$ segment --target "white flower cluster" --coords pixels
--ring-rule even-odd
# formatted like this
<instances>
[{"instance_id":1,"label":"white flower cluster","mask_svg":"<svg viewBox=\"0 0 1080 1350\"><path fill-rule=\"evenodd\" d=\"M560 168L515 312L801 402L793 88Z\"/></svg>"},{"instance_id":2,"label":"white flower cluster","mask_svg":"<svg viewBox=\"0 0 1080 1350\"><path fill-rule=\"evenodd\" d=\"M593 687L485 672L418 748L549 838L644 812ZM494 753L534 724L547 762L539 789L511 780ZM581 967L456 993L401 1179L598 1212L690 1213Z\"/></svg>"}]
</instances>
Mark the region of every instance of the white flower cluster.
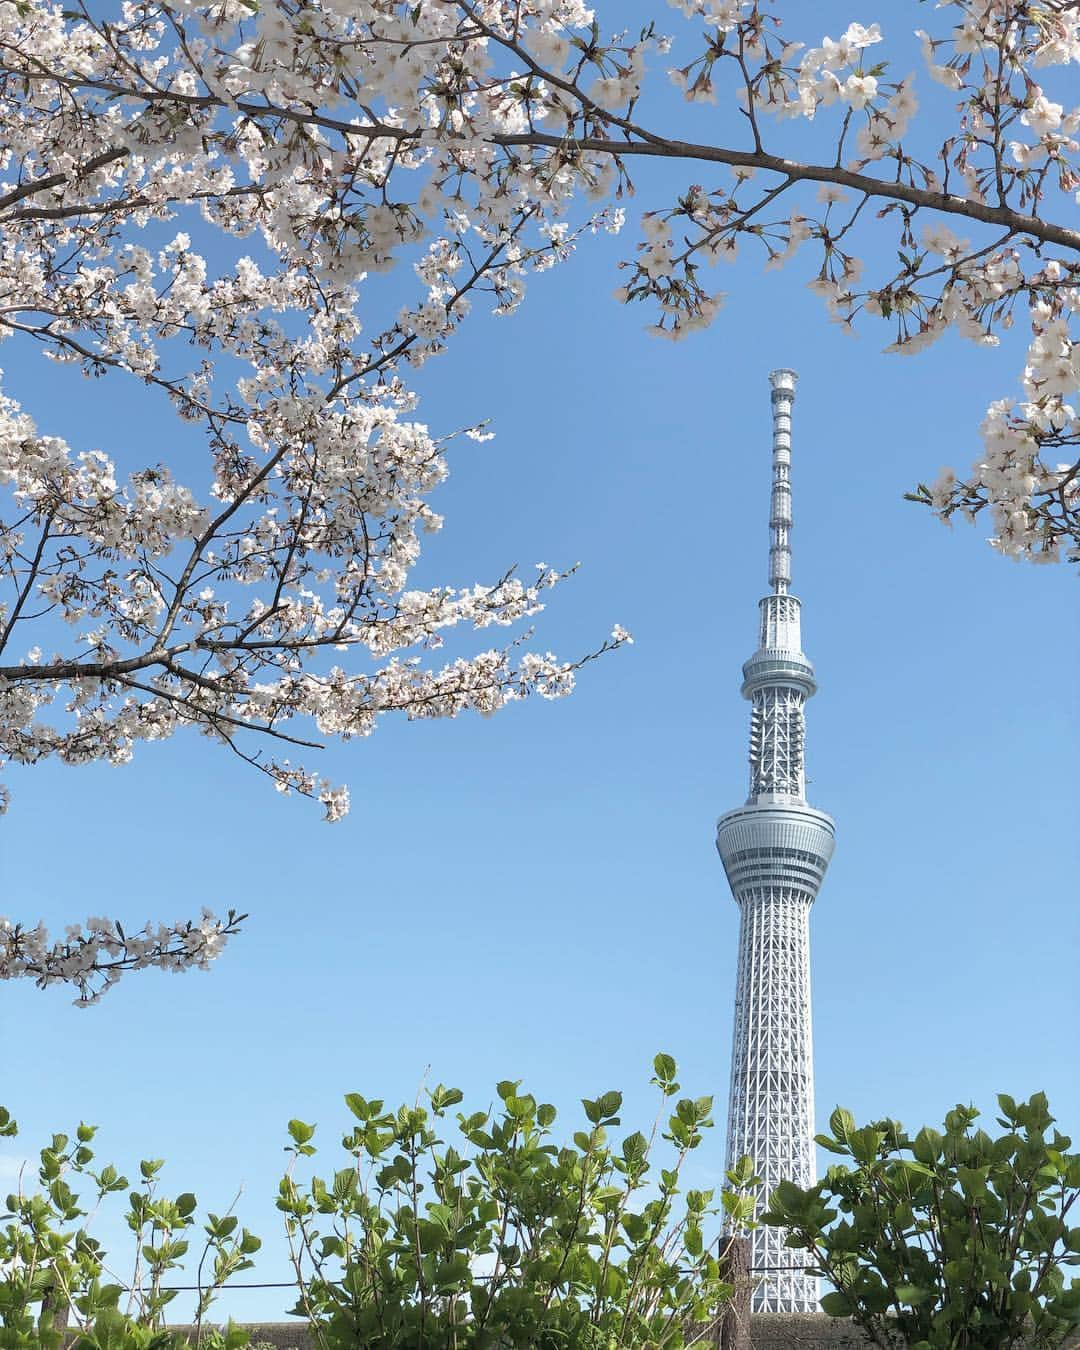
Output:
<instances>
[{"instance_id":1,"label":"white flower cluster","mask_svg":"<svg viewBox=\"0 0 1080 1350\"><path fill-rule=\"evenodd\" d=\"M863 72L863 50L882 41L880 26L875 23L868 28L853 22L841 37L835 40L826 35L819 46L807 50L800 61L796 81L784 89L785 97L777 101L775 111L782 115L813 118L818 108L839 102L857 110L864 109L878 94L878 81L875 76Z\"/></svg>"},{"instance_id":2,"label":"white flower cluster","mask_svg":"<svg viewBox=\"0 0 1080 1350\"><path fill-rule=\"evenodd\" d=\"M652 332L675 339L711 322L720 300L700 277L700 267L736 257L740 237L763 245L767 267L781 267L809 243L820 253L820 266L810 282L834 320L848 327L865 314L896 326L891 350L914 356L952 329L982 346L993 346L1026 307L1035 333L1023 379L1025 399L994 402L982 426L983 452L966 480L950 471L914 495L946 518L989 510L995 546L1008 556L1053 561L1064 546L1080 557L1079 424L1071 402L1080 394L1080 368L1073 357L1080 265L1067 259L1080 251L1072 208L1080 199L1080 109L1065 98L1076 76L1052 92L1041 84L1045 67L1080 65L1080 19L1069 9L1020 0L941 0L958 20L940 36L918 31L929 76L958 96L957 121L927 158L912 147L925 143L925 127L910 137L919 106L913 75L891 82L875 51L884 41L879 24L851 23L839 38L826 37L805 51L784 32L768 5L728 4L697 59L668 73L689 101L718 101L718 74L727 68L752 134L753 150L696 149L672 138L671 157L727 160L734 168L733 188L692 186L672 210L645 215L643 241L616 296L622 301L652 299L661 312ZM835 152L815 165L772 146L765 117L816 119L831 109L839 122ZM858 241L880 258L891 228L900 270L867 286ZM620 133L638 135L647 154L664 153L665 138L653 126L631 128L622 118ZM804 184L816 184L816 207L804 200L785 211L778 204ZM711 24L707 0L680 0L676 7ZM867 171L884 160L895 165L877 177ZM1063 207L1063 225L1054 222L1054 205ZM1055 462L1066 448L1073 462Z\"/></svg>"},{"instance_id":3,"label":"white flower cluster","mask_svg":"<svg viewBox=\"0 0 1080 1350\"><path fill-rule=\"evenodd\" d=\"M520 305L528 276L566 259L584 228L619 228L621 209L565 219L576 192L593 200L614 185L608 157L505 154L494 142L566 116L562 90L542 78L520 85L521 55L565 66L572 33L593 20L579 0L536 0L520 12L528 43L492 0L465 9L441 1L160 5L74 15L44 0L0 8L0 113L8 130L0 184L0 336L32 341L51 359L113 382L133 378L156 389L205 438L210 472L185 472L146 453L131 425L114 452L68 444L28 416L9 387L0 396L0 646L0 762L128 760L138 744L192 725L267 773L281 791L314 797L333 821L348 810L348 791L258 749L258 739L310 745L310 730L345 738L369 734L385 713L429 717L493 711L533 691L549 698L570 690L576 667L508 645L427 667L416 654L443 646L447 630L511 625L535 615L563 575L546 568L535 580L417 590L409 584L424 536L442 525L427 499L447 474L445 448L413 414L417 403L402 377L444 348L480 296L501 316ZM632 99L644 71L644 43L608 63L606 104ZM391 306L364 282L405 256L413 265ZM495 76L492 39L514 45L519 70Z\"/></svg>"},{"instance_id":4,"label":"white flower cluster","mask_svg":"<svg viewBox=\"0 0 1080 1350\"><path fill-rule=\"evenodd\" d=\"M41 923L29 928L0 916L0 980L31 978L41 988L56 984L70 984L78 990L75 1006L87 1007L97 1002L126 972L152 967L177 973L192 969L206 970L245 918L231 910L223 921L205 907L198 921L180 921L170 926L149 922L138 932L126 933L120 924L104 917L91 917L85 924L68 926L62 939L53 939Z\"/></svg>"},{"instance_id":5,"label":"white flower cluster","mask_svg":"<svg viewBox=\"0 0 1080 1350\"><path fill-rule=\"evenodd\" d=\"M1033 337L1023 378L1026 399L1016 408L1010 399L993 402L981 427L983 454L973 467L970 483L962 491L989 505L994 525L993 545L1007 556L1045 562L1055 561L1059 553L1059 537L1047 529L1048 515L1034 508L1032 503L1046 503L1056 514L1074 518L1080 513L1080 477L1074 464L1046 465L1041 454L1043 446L1075 445L1080 438L1080 425L1074 405L1067 400L1080 390L1080 344L1073 342L1066 313L1080 312L1080 286L1059 291L1053 304L1041 302L1031 310ZM956 501L960 485L947 481L945 490L939 482L933 503L939 511L947 511Z\"/></svg>"}]
</instances>

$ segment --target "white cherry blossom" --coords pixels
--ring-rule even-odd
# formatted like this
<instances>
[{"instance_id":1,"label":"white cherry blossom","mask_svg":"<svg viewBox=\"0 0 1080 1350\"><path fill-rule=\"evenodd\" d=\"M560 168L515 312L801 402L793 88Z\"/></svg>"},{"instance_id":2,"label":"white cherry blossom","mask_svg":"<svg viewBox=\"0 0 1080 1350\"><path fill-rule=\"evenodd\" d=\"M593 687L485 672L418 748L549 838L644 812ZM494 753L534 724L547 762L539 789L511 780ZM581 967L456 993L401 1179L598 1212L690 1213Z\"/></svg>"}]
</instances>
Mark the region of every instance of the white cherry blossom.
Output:
<instances>
[{"instance_id":1,"label":"white cherry blossom","mask_svg":"<svg viewBox=\"0 0 1080 1350\"><path fill-rule=\"evenodd\" d=\"M865 14L837 37L813 31L813 10L754 0L675 0L687 22L674 41L653 25L623 34L618 15L571 0L223 0L113 0L96 8L23 0L0 6L0 287L0 337L91 375L116 400L137 383L174 409L186 451L144 443L133 419L109 446L69 441L10 379L0 383L0 760L124 763L145 744L193 727L337 820L350 799L311 769L304 753L327 737L367 737L390 712L414 718L493 712L530 694L562 697L582 663L524 649L520 631L499 643L465 636L530 623L568 571L419 588L411 580L424 540L443 523L430 500L449 470L449 438L421 418L410 372L446 351L464 322L518 311L531 283L598 231L620 229L639 160L693 164L696 178L676 200L644 202L643 241L626 251L618 299L648 306L651 331L679 341L716 322L723 301L706 274L721 259L799 267L837 324L885 323L891 350L913 355L953 330L984 348L1019 321L1032 332L1024 370L987 412L971 465L912 494L944 518L984 516L1001 553L1045 562L1080 541L1076 329L1080 300L1080 112L1074 106L1080 23L1069 7L1024 0L947 0L927 12L922 71L894 75L889 33ZM694 124L725 127L725 139L701 143L648 100L648 81L669 74L688 99L738 113ZM629 640L620 628L599 652Z\"/></svg>"},{"instance_id":2,"label":"white cherry blossom","mask_svg":"<svg viewBox=\"0 0 1080 1350\"><path fill-rule=\"evenodd\" d=\"M90 917L84 925L67 925L63 939L53 939L41 923L28 928L0 916L0 980L31 978L41 989L57 984L73 985L78 991L75 1006L87 1008L97 1002L126 972L152 967L177 973L193 969L207 970L246 916L230 911L223 921L206 908L198 921L181 921L171 925L149 922L137 932L126 932L120 924L105 917Z\"/></svg>"}]
</instances>

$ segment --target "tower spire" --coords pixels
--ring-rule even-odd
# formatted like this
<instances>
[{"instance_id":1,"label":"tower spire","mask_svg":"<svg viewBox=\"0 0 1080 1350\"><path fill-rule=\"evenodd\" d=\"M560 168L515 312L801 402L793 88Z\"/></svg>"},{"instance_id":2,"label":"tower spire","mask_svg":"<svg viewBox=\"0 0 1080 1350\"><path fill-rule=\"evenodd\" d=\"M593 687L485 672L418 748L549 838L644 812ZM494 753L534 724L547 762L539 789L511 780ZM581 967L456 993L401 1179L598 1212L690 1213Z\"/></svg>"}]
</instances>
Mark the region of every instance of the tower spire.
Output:
<instances>
[{"instance_id":1,"label":"tower spire","mask_svg":"<svg viewBox=\"0 0 1080 1350\"><path fill-rule=\"evenodd\" d=\"M770 521L771 542L769 560L769 584L774 594L787 594L791 578L790 532L792 527L790 478L791 446L791 414L797 376L793 370L779 369L770 373L771 396L773 416L772 461L772 483Z\"/></svg>"},{"instance_id":2,"label":"tower spire","mask_svg":"<svg viewBox=\"0 0 1080 1350\"><path fill-rule=\"evenodd\" d=\"M773 428L772 437L772 478L770 508L769 593L759 601L760 625L758 650L744 666L742 694L752 702L750 742L750 802L779 798L803 800L805 788L804 759L804 703L816 690L813 668L801 650L801 604L790 592L792 508L790 475L791 457L791 417L797 377L792 370L782 369L770 373Z\"/></svg>"},{"instance_id":3,"label":"tower spire","mask_svg":"<svg viewBox=\"0 0 1080 1350\"><path fill-rule=\"evenodd\" d=\"M796 375L783 368L770 374L773 423L769 571L770 593L760 601L759 647L743 667L742 694L751 702L750 789L746 805L719 818L716 844L741 915L728 1127L728 1168L748 1154L762 1183L762 1203L784 1178L807 1188L815 1179L813 1076L808 917L835 846L833 820L805 803L805 702L817 689L813 668L801 649L800 601L789 593L791 573L791 417ZM761 1275L752 1300L757 1311L797 1312L817 1309L817 1281L797 1270L803 1254L784 1247L779 1229L759 1228L753 1233L753 1266Z\"/></svg>"}]
</instances>

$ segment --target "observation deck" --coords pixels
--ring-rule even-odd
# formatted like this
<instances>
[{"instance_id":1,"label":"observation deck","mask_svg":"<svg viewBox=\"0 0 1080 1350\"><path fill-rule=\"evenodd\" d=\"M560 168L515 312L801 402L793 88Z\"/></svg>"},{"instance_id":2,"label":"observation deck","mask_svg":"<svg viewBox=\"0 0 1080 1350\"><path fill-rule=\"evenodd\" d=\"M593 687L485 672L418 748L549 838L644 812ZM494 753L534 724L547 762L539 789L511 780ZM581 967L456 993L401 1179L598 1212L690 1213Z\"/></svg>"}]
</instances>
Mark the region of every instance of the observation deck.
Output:
<instances>
[{"instance_id":1,"label":"observation deck","mask_svg":"<svg viewBox=\"0 0 1080 1350\"><path fill-rule=\"evenodd\" d=\"M754 801L724 814L718 819L716 843L734 899L741 903L742 893L768 888L799 891L813 900L821 885L835 846L835 827L832 818L789 794L762 794Z\"/></svg>"}]
</instances>

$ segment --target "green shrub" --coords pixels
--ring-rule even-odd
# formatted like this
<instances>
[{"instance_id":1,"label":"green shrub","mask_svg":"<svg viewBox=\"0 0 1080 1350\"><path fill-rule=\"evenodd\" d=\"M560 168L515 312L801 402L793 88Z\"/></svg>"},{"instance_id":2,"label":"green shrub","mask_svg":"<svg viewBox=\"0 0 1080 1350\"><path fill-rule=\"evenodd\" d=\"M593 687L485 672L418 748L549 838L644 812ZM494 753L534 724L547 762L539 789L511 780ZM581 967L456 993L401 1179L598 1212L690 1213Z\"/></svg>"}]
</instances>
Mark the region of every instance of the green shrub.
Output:
<instances>
[{"instance_id":1,"label":"green shrub","mask_svg":"<svg viewBox=\"0 0 1080 1350\"><path fill-rule=\"evenodd\" d=\"M109 1164L96 1169L92 1143L96 1128L80 1123L73 1136L58 1134L40 1151L37 1190L26 1191L22 1177L15 1192L7 1196L0 1222L0 1346L5 1350L27 1347L55 1350L69 1341L77 1350L163 1350L181 1340L163 1330L164 1311L177 1292L163 1284L169 1273L183 1268L197 1221L195 1195L186 1192L171 1199L158 1191L162 1160L143 1160L139 1165L140 1181L129 1191L129 1180ZM261 1241L239 1225L235 1216L207 1214L198 1245L196 1319L200 1325L222 1284L253 1265L250 1259ZM106 1271L106 1254L88 1229L89 1214L110 1198L128 1191L125 1217L133 1236L135 1253L130 1286L119 1285ZM220 1350L233 1350L246 1343L247 1334L232 1326L219 1334ZM0 1107L0 1136L15 1136L18 1127L8 1112Z\"/></svg>"},{"instance_id":2,"label":"green shrub","mask_svg":"<svg viewBox=\"0 0 1080 1350\"><path fill-rule=\"evenodd\" d=\"M307 1317L319 1344L331 1350L363 1346L423 1348L501 1346L560 1347L680 1347L703 1339L724 1313L731 1288L722 1281L716 1243L706 1238L705 1227L718 1211L710 1190L688 1190L678 1205L682 1165L711 1125L712 1098L680 1098L661 1129L662 1120L679 1091L674 1059L659 1054L653 1064L662 1107L649 1135L630 1131L617 1143L608 1137L620 1124L621 1093L611 1091L583 1102L585 1120L566 1143L553 1140L556 1110L509 1081L498 1084L498 1108L457 1113L452 1127L446 1113L462 1101L461 1091L439 1087L427 1094L428 1104L386 1111L382 1102L351 1093L345 1100L354 1122L342 1141L348 1165L326 1176L298 1181L296 1164L315 1153L313 1126L290 1122L292 1165L281 1183L278 1205L284 1214L301 1295L293 1312ZM736 1191L722 1197L727 1211L746 1219L752 1201ZM654 1157L658 1129L667 1150L659 1164ZM740 1186L753 1180L749 1165L731 1181Z\"/></svg>"},{"instance_id":3,"label":"green shrub","mask_svg":"<svg viewBox=\"0 0 1080 1350\"><path fill-rule=\"evenodd\" d=\"M621 1093L610 1091L583 1102L583 1126L558 1144L552 1134L557 1112L510 1081L498 1084L498 1109L447 1114L463 1100L459 1090L437 1087L425 1102L386 1112L382 1102L351 1093L344 1100L352 1121L342 1141L345 1165L324 1178L311 1175L315 1128L297 1119L289 1123L291 1161L279 1190L298 1292L294 1314L306 1318L319 1346L411 1350L531 1346L538 1350L639 1347L673 1350L706 1338L725 1310L730 1290L721 1277L716 1230L705 1231L722 1210L739 1222L750 1220L752 1169L744 1160L717 1206L712 1190L680 1190L681 1169L712 1123L712 1098L681 1098L674 1059L661 1053L653 1062L661 1109L648 1135L635 1130L610 1139L620 1125ZM37 1189L9 1195L0 1233L0 1349L171 1350L185 1339L164 1326L176 1272L193 1263L198 1288L195 1335L207 1350L237 1350L248 1338L239 1327L203 1332L203 1321L222 1285L247 1268L260 1242L231 1215L206 1214L200 1229L194 1193L166 1197L160 1189L161 1160L143 1160L135 1187L111 1165L96 1167L92 1146L95 1128L80 1124L73 1137L57 1134L40 1154ZM88 1229L90 1211L122 1195L136 1254L127 1286L107 1274L105 1253ZM10 1115L0 1111L0 1135L16 1133Z\"/></svg>"},{"instance_id":4,"label":"green shrub","mask_svg":"<svg viewBox=\"0 0 1080 1350\"><path fill-rule=\"evenodd\" d=\"M1080 1323L1080 1280L1066 1284L1065 1268L1080 1264L1080 1229L1067 1223L1080 1191L1080 1156L1068 1153L1072 1141L1055 1130L1043 1093L1022 1104L1000 1095L1002 1135L995 1138L973 1126L979 1112L961 1105L946 1115L943 1131L923 1128L911 1139L897 1122L885 1119L858 1130L851 1113L838 1108L830 1118L830 1134L818 1136L818 1144L851 1162L830 1167L824 1179L807 1191L783 1181L774 1193L762 1221L787 1228L789 1246L806 1249L835 1288L821 1300L826 1313L853 1318L879 1346L991 1350L1018 1345L1060 1347Z\"/></svg>"}]
</instances>

